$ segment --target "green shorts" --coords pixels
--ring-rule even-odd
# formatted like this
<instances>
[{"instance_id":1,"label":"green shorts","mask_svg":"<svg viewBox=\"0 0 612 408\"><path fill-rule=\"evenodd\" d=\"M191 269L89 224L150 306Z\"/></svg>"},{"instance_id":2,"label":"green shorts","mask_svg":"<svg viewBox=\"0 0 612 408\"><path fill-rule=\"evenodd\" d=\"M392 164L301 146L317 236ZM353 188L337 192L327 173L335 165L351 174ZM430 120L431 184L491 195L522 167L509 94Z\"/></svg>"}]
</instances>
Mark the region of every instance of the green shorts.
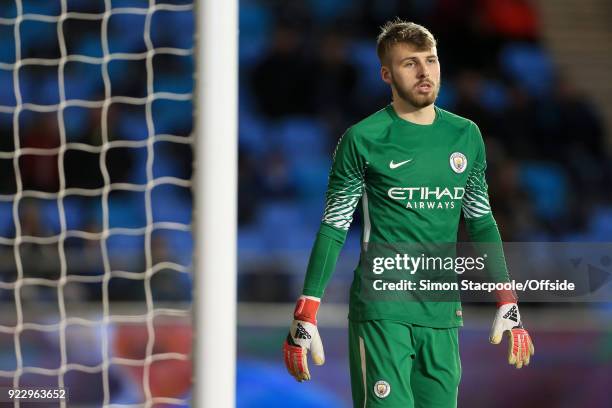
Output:
<instances>
[{"instance_id":1,"label":"green shorts","mask_svg":"<svg viewBox=\"0 0 612 408\"><path fill-rule=\"evenodd\" d=\"M358 408L382 407L389 408L447 408L456 407L461 370L458 341L458 328L430 328L389 320L374 320L372 321L349 321L349 344L350 366L353 407Z\"/></svg>"}]
</instances>

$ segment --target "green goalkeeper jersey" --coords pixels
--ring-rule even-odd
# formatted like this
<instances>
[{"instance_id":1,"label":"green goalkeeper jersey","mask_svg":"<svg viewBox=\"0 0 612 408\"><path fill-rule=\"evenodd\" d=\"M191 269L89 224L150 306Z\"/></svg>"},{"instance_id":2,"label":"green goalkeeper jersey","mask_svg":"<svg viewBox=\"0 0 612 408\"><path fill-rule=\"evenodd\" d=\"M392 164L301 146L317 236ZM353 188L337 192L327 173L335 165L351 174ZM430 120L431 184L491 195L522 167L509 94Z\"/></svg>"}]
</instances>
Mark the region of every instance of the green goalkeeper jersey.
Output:
<instances>
[{"instance_id":1,"label":"green goalkeeper jersey","mask_svg":"<svg viewBox=\"0 0 612 408\"><path fill-rule=\"evenodd\" d=\"M461 309L459 301L410 301L374 300L363 292L364 253L376 245L407 244L456 243L460 217L463 212L471 240L483 242L500 242L499 232L491 213L485 178L486 159L483 140L478 128L473 122L435 106L435 121L429 125L420 125L401 119L390 105L348 129L341 139L336 149L330 174L323 219L311 256L304 286L304 294L321 297L335 265L336 259L359 203L362 213L362 255L351 286L349 320L392 319L430 327L454 327L462 325ZM499 279L508 280L504 261L498 271Z\"/></svg>"}]
</instances>

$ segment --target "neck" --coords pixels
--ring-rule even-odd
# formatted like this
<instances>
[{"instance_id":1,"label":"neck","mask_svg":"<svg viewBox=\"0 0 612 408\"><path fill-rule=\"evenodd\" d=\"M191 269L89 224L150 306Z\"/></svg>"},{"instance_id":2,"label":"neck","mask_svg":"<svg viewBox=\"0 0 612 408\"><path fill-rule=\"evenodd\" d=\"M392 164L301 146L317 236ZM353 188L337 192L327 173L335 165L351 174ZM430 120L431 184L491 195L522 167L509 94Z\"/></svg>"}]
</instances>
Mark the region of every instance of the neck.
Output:
<instances>
[{"instance_id":1,"label":"neck","mask_svg":"<svg viewBox=\"0 0 612 408\"><path fill-rule=\"evenodd\" d=\"M433 103L427 106L421 108L417 108L402 99L402 98L397 97L393 99L392 106L399 117L410 122L421 125L428 125L433 123L436 115Z\"/></svg>"}]
</instances>

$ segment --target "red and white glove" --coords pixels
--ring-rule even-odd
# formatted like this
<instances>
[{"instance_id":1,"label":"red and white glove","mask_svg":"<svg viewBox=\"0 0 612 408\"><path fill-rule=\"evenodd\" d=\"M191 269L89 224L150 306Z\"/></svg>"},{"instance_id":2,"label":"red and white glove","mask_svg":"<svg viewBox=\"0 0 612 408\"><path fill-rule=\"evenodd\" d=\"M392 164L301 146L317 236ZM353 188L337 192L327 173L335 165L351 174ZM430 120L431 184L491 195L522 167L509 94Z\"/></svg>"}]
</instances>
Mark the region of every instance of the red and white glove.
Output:
<instances>
[{"instance_id":1,"label":"red and white glove","mask_svg":"<svg viewBox=\"0 0 612 408\"><path fill-rule=\"evenodd\" d=\"M317 365L322 365L325 360L324 352L322 342L318 332L317 326L316 316L320 303L320 299L315 297L307 296L301 296L297 302L294 313L294 319L286 339L283 345L284 361L288 371L298 382L311 379L308 368L307 359L308 350L310 350L313 362Z\"/></svg>"},{"instance_id":2,"label":"red and white glove","mask_svg":"<svg viewBox=\"0 0 612 408\"><path fill-rule=\"evenodd\" d=\"M492 344L499 344L502 340L503 334L507 331L509 340L508 359L509 364L514 365L518 368L528 365L530 361L530 357L534 354L534 347L529 334L523 327L517 303L503 303L498 305L497 313L494 320L489 339Z\"/></svg>"}]
</instances>

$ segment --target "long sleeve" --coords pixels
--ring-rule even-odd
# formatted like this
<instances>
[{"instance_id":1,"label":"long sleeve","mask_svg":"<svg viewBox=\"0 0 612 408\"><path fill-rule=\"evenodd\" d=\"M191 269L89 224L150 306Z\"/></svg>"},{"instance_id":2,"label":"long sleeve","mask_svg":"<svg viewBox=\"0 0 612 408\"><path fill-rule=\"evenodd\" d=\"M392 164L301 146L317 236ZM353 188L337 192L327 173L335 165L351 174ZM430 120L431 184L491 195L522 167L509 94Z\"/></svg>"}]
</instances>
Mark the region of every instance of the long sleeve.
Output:
<instances>
[{"instance_id":1,"label":"long sleeve","mask_svg":"<svg viewBox=\"0 0 612 408\"><path fill-rule=\"evenodd\" d=\"M477 127L472 125L479 147L474 164L468 178L462 203L462 208L469 237L479 248L488 253L487 268L490 278L497 282L506 282L510 280L504 255L501 237L489 203L488 188L485 175L486 165L486 156L484 144L481 134Z\"/></svg>"},{"instance_id":2,"label":"long sleeve","mask_svg":"<svg viewBox=\"0 0 612 408\"><path fill-rule=\"evenodd\" d=\"M321 225L312 250L305 278L303 294L318 297L322 296L334 270L341 249L344 243L356 209L364 190L366 161L357 143L357 136L350 128L340 140L333 155L333 163L330 171L326 199L326 203Z\"/></svg>"}]
</instances>

